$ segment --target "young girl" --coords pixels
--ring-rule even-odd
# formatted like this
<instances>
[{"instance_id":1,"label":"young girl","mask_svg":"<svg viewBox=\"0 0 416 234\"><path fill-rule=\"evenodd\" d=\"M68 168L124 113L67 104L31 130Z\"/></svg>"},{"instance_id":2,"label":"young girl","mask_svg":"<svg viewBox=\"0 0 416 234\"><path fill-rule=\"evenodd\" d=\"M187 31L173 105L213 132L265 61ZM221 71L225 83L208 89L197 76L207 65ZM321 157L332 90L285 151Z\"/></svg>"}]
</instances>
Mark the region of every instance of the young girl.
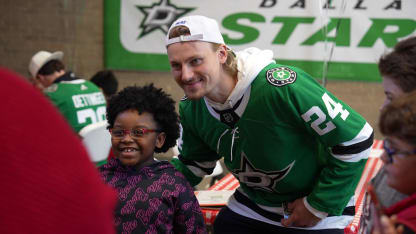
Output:
<instances>
[{"instance_id":1,"label":"young girl","mask_svg":"<svg viewBox=\"0 0 416 234\"><path fill-rule=\"evenodd\" d=\"M179 172L167 161L158 161L154 159L154 152L166 152L170 147L174 146L179 135L179 129L178 116L175 111L174 101L165 93L151 84L143 87L127 87L110 100L107 109L107 117L112 138L112 150L117 158L110 159L108 163L100 168L101 175L108 184L117 190L119 200L115 213L116 230L120 233L205 233L204 221L199 205L192 188L183 175Z\"/></svg>"}]
</instances>

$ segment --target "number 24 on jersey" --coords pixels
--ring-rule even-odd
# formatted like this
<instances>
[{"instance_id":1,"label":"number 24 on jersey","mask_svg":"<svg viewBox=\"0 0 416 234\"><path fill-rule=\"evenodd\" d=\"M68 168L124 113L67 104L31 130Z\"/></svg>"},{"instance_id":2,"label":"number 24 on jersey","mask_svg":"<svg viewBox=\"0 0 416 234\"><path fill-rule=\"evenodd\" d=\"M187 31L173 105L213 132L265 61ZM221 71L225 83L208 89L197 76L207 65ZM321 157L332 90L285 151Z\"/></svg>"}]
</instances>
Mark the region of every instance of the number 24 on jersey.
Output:
<instances>
[{"instance_id":1,"label":"number 24 on jersey","mask_svg":"<svg viewBox=\"0 0 416 234\"><path fill-rule=\"evenodd\" d=\"M323 112L319 106L313 106L301 116L305 122L311 121L311 117L316 114L317 118L311 122L311 128L315 130L319 135L323 135L331 131L337 127L334 124L331 120L326 121L327 115ZM339 115L340 115L341 119L345 121L349 115L348 110L344 109L341 103L335 102L327 93L323 93L322 99L325 105L328 114L331 119L333 119ZM324 124L321 126L319 125Z\"/></svg>"}]
</instances>

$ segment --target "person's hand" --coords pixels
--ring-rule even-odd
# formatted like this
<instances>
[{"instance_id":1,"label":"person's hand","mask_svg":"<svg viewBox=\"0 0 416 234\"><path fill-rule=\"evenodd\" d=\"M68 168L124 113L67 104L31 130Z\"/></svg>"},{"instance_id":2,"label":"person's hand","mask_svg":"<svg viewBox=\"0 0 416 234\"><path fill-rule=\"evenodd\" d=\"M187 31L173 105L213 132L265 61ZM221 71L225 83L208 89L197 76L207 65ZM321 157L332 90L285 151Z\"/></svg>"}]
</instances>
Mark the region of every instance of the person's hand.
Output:
<instances>
[{"instance_id":1,"label":"person's hand","mask_svg":"<svg viewBox=\"0 0 416 234\"><path fill-rule=\"evenodd\" d=\"M288 204L288 209L291 213L288 219L283 219L281 220L281 224L286 227L292 226L301 227L308 227L315 226L321 219L312 214L305 206L303 202L303 198L300 198Z\"/></svg>"},{"instance_id":2,"label":"person's hand","mask_svg":"<svg viewBox=\"0 0 416 234\"><path fill-rule=\"evenodd\" d=\"M380 219L380 227L375 226L375 227L372 233L375 234L402 234L404 231L404 227L401 225L399 225L396 229L397 220L397 216L395 215L391 216L390 218L385 215L382 215Z\"/></svg>"}]
</instances>

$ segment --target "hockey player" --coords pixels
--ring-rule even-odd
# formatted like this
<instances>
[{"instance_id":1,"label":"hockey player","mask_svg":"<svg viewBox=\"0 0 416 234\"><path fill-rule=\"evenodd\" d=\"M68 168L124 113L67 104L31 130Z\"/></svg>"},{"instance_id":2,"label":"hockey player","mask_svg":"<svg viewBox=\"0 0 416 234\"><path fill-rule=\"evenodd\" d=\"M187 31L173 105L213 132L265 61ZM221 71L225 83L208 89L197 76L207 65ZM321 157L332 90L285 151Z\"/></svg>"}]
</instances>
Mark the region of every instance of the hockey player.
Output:
<instances>
[{"instance_id":1,"label":"hockey player","mask_svg":"<svg viewBox=\"0 0 416 234\"><path fill-rule=\"evenodd\" d=\"M45 51L38 51L32 58L29 64L29 72L33 79L37 80L44 87L43 91L60 111L65 117L74 130L78 132L84 127L89 124L105 120L106 108L106 101L104 96L96 85L89 81L77 78L72 72L66 72L64 65L62 62L63 57L63 53L59 51L52 53Z\"/></svg>"},{"instance_id":2,"label":"hockey player","mask_svg":"<svg viewBox=\"0 0 416 234\"><path fill-rule=\"evenodd\" d=\"M188 16L176 20L169 29L166 40L167 52L173 77L185 93L185 97L181 100L179 108L182 130L179 146L180 156L172 162L188 179L193 185L198 184L205 175L211 173L215 166L217 160L223 157L226 166L240 182L240 187L229 200L228 204L217 216L214 226L215 233L269 233L273 232L290 233L296 232L343 233L343 229L353 218L354 210L352 198L356 185L359 180L373 142L373 129L360 115L321 86L310 76L299 68L279 64L274 61L272 51L251 48L235 53L225 45L216 20L202 16Z\"/></svg>"}]
</instances>

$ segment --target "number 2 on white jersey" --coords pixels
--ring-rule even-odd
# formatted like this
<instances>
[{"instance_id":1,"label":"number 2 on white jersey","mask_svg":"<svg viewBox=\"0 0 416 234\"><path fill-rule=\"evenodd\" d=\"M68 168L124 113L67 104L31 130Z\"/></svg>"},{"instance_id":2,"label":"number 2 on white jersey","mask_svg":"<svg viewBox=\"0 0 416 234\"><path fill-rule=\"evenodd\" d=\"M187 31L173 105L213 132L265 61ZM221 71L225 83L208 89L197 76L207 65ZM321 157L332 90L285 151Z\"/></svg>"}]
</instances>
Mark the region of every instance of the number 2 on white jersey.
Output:
<instances>
[{"instance_id":1,"label":"number 2 on white jersey","mask_svg":"<svg viewBox=\"0 0 416 234\"><path fill-rule=\"evenodd\" d=\"M311 121L311 116L315 114L318 118L311 122L311 128L315 130L319 135L323 135L331 131L336 128L332 121L327 121L324 128L321 128L320 125L326 121L326 117L325 113L317 106L313 106L306 112L301 116L305 122ZM332 120L339 114L341 114L341 118L345 121L349 114L348 110L344 109L341 104L336 102L325 92L322 97L328 113Z\"/></svg>"},{"instance_id":2,"label":"number 2 on white jersey","mask_svg":"<svg viewBox=\"0 0 416 234\"><path fill-rule=\"evenodd\" d=\"M95 112L92 108L90 108L86 109L78 111L77 110L77 114L78 122L81 124L86 123L88 118L89 119L91 120L91 123L94 123L105 120L106 111L105 107L101 106L100 107L99 106Z\"/></svg>"}]
</instances>

